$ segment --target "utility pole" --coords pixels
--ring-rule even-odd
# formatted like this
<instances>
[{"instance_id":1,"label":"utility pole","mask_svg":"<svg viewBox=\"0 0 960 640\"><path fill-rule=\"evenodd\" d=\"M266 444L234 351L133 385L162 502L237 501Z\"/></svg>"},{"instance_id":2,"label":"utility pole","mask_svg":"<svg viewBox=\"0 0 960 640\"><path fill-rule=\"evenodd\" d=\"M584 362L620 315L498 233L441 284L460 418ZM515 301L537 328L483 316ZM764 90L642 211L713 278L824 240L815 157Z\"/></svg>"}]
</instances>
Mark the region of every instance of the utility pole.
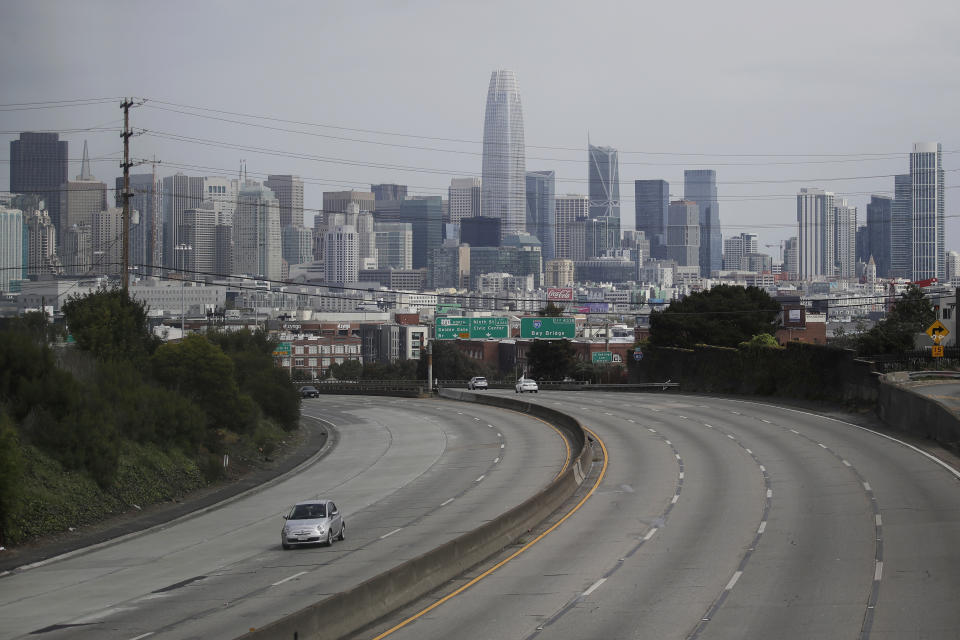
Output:
<instances>
[{"instance_id":1,"label":"utility pole","mask_svg":"<svg viewBox=\"0 0 960 640\"><path fill-rule=\"evenodd\" d=\"M120 135L123 139L124 151L124 158L121 164L123 171L123 202L122 225L123 229L122 244L122 283L124 295L128 294L129 282L129 259L130 203L130 183L129 170L132 165L129 153L129 138L133 135L129 126L129 108L134 105L132 100L126 99L120 104L124 114L124 128Z\"/></svg>"}]
</instances>

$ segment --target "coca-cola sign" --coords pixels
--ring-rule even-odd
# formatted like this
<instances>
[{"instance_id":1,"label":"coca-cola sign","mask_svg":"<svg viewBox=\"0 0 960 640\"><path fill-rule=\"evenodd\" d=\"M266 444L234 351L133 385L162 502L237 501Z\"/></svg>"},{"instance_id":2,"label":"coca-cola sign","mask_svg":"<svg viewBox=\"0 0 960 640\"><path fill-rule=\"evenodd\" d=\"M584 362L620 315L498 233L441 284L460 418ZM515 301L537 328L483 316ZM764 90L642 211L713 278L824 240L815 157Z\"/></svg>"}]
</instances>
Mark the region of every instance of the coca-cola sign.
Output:
<instances>
[{"instance_id":1,"label":"coca-cola sign","mask_svg":"<svg viewBox=\"0 0 960 640\"><path fill-rule=\"evenodd\" d=\"M573 288L547 288L547 301L573 301Z\"/></svg>"}]
</instances>

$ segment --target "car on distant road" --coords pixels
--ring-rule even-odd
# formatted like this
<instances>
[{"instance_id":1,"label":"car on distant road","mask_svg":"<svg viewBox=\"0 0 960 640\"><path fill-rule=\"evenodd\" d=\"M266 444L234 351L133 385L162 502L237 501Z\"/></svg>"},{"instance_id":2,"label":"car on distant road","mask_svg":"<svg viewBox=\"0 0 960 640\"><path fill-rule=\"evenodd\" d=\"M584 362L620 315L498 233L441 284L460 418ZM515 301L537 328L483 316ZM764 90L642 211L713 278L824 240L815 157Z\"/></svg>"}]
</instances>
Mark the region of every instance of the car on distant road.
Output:
<instances>
[{"instance_id":1,"label":"car on distant road","mask_svg":"<svg viewBox=\"0 0 960 640\"><path fill-rule=\"evenodd\" d=\"M320 394L318 389L316 387L307 385L309 386L303 386L299 389L301 398L318 398Z\"/></svg>"},{"instance_id":2,"label":"car on distant road","mask_svg":"<svg viewBox=\"0 0 960 640\"><path fill-rule=\"evenodd\" d=\"M477 377L473 377L468 383L468 389L473 390L484 389L488 389L488 383L485 377L479 376Z\"/></svg>"},{"instance_id":3,"label":"car on distant road","mask_svg":"<svg viewBox=\"0 0 960 640\"><path fill-rule=\"evenodd\" d=\"M285 550L295 546L322 544L326 546L332 546L334 540L345 540L345 522L339 509L333 501L328 499L318 499L298 502L284 518L285 522L281 534L281 545Z\"/></svg>"},{"instance_id":4,"label":"car on distant road","mask_svg":"<svg viewBox=\"0 0 960 640\"><path fill-rule=\"evenodd\" d=\"M525 378L521 377L516 383L515 388L515 393L523 393L525 392L538 393L538 386L535 380Z\"/></svg>"}]
</instances>

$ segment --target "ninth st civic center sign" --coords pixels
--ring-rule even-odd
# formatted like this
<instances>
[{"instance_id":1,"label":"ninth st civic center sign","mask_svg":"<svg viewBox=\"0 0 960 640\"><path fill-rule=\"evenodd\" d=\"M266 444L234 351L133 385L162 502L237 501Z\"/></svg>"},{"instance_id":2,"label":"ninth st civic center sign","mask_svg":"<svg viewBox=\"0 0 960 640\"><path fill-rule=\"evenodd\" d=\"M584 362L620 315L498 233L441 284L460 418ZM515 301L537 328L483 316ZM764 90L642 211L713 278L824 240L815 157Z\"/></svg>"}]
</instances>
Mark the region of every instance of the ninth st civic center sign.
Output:
<instances>
[{"instance_id":1,"label":"ninth st civic center sign","mask_svg":"<svg viewBox=\"0 0 960 640\"><path fill-rule=\"evenodd\" d=\"M576 334L576 324L574 318L560 317L551 317L535 318L525 317L521 319L521 338L557 339L568 338L573 339Z\"/></svg>"}]
</instances>

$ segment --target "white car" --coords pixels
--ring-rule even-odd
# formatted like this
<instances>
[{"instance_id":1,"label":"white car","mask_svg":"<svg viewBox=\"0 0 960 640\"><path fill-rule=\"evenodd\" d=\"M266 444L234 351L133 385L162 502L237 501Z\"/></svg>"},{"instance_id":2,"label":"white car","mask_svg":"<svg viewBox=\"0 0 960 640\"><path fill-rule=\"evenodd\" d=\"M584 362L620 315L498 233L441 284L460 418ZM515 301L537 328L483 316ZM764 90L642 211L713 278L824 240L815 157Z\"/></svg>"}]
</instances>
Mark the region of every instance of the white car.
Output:
<instances>
[{"instance_id":1,"label":"white car","mask_svg":"<svg viewBox=\"0 0 960 640\"><path fill-rule=\"evenodd\" d=\"M538 387L537 382L531 379L521 378L516 382L515 389L515 393L522 393L527 392L538 393Z\"/></svg>"},{"instance_id":2,"label":"white car","mask_svg":"<svg viewBox=\"0 0 960 640\"><path fill-rule=\"evenodd\" d=\"M485 377L480 376L471 378L467 385L469 390L488 389L488 383Z\"/></svg>"}]
</instances>

